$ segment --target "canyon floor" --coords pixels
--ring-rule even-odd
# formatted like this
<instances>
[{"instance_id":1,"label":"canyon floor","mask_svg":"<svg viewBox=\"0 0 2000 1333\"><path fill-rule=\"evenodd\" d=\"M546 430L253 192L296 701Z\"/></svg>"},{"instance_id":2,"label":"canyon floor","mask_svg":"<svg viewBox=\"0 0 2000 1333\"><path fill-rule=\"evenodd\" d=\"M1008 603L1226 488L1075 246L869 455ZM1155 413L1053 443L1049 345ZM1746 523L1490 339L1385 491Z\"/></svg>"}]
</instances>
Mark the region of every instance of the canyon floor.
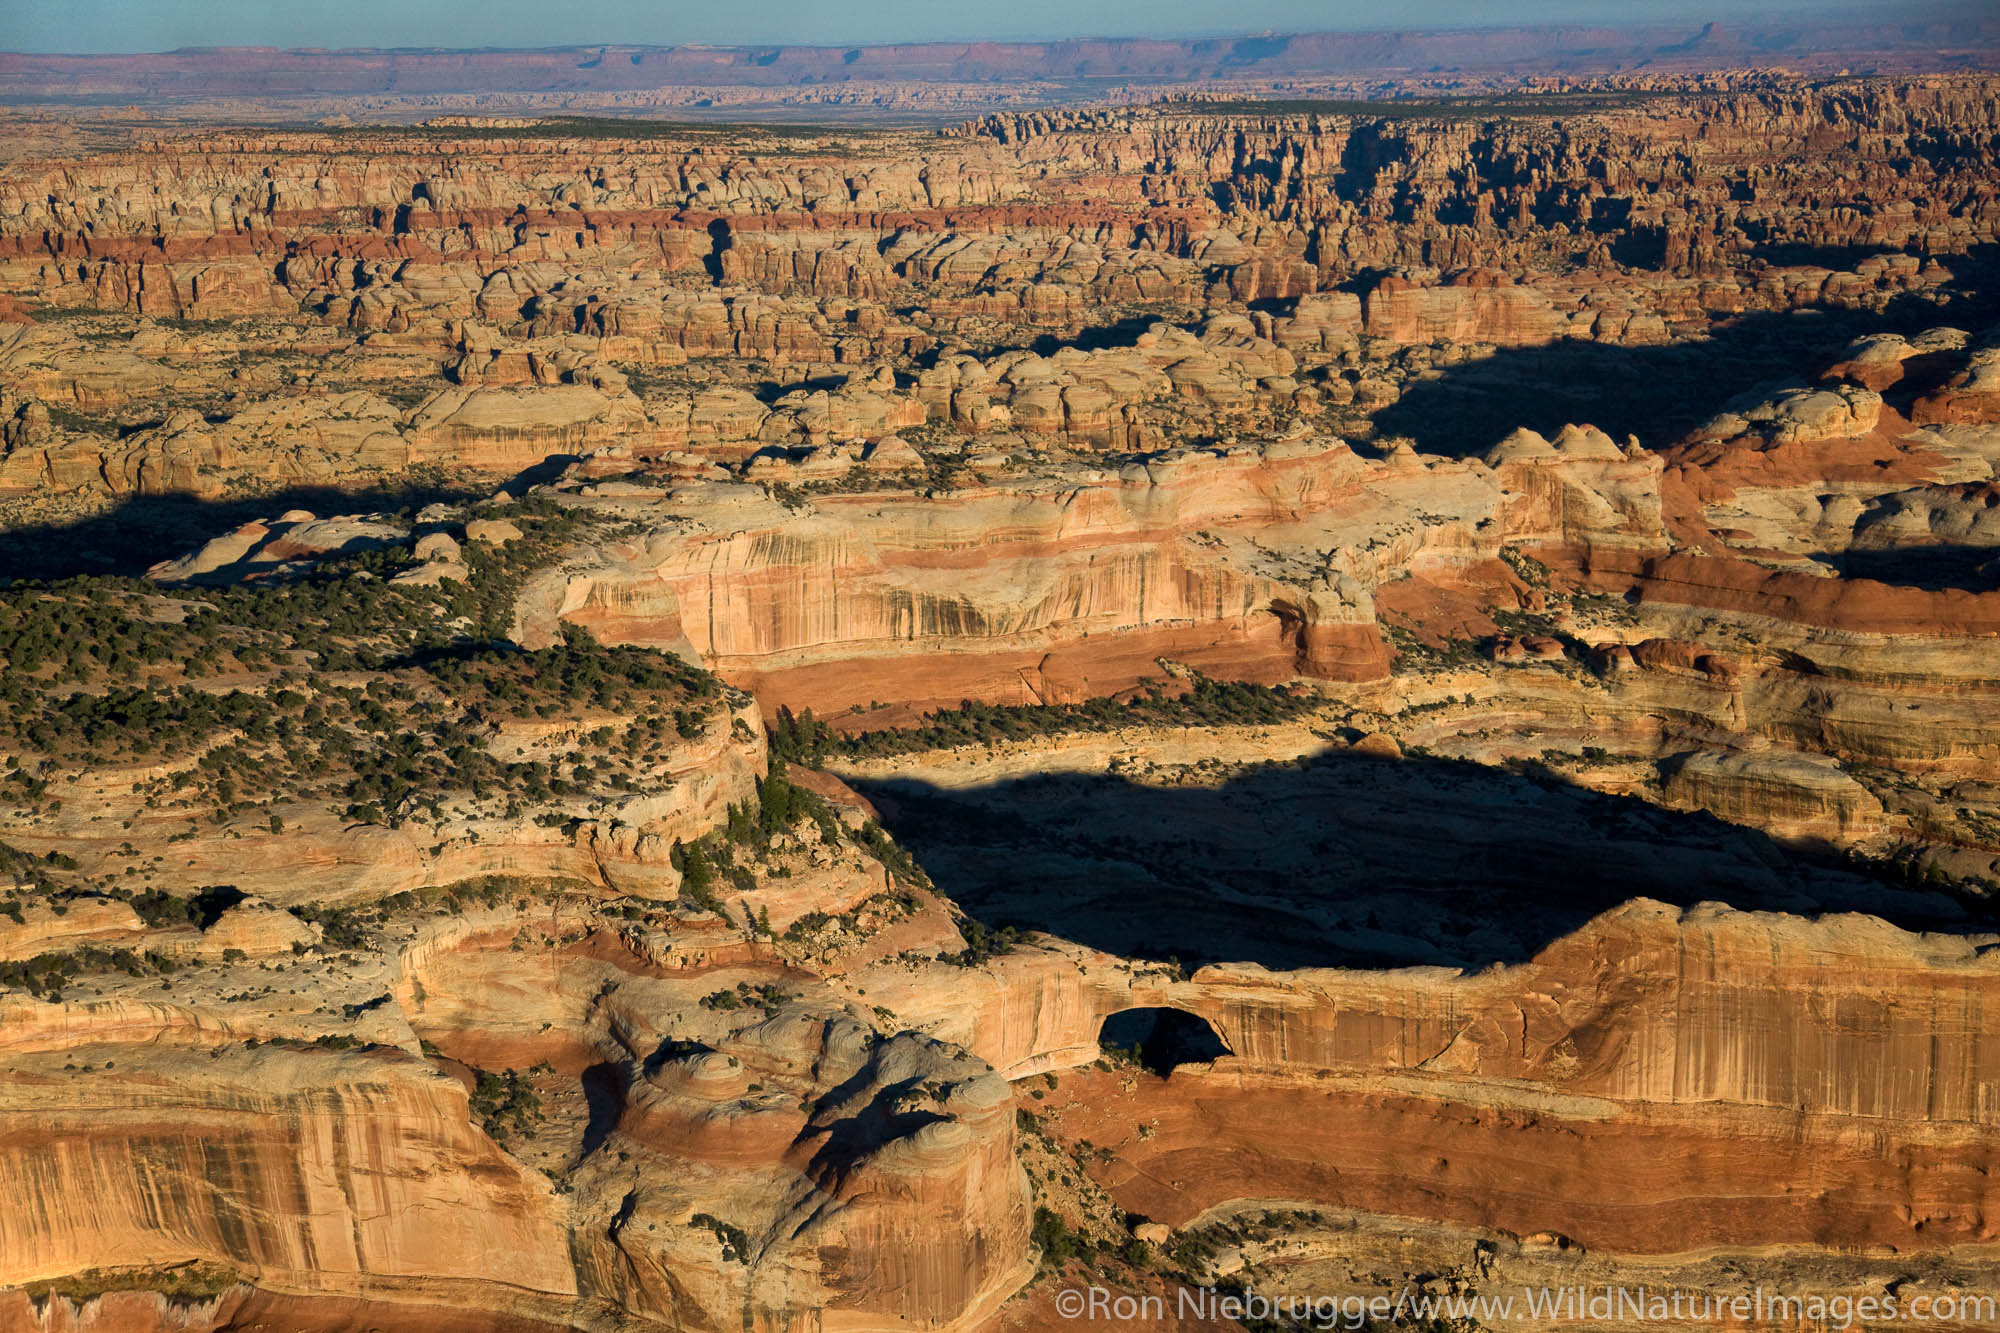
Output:
<instances>
[{"instance_id":1,"label":"canyon floor","mask_svg":"<svg viewBox=\"0 0 2000 1333\"><path fill-rule=\"evenodd\" d=\"M645 121L673 101L524 56L486 98L423 92L424 55L392 98L348 52L298 57L335 91L267 104L227 60L115 57L70 71L103 98L182 88L162 105L59 107L42 71L0 70L0 847L0 1333L1038 1330L1070 1325L1077 1290L1131 1299L1134 1328L1305 1328L1297 1313L1240 1318L1189 1293L1347 1303L1382 1327L1639 1330L1656 1315L1535 1312L1519 1292L1617 1288L1802 1302L1704 1322L1757 1330L2000 1326L2000 79L1978 71L1990 21L1893 31L1866 66L1702 33L1636 70L1599 53L1530 79L1498 36L1463 37L1466 77L1367 75L1353 46L1251 48L1225 80L1201 44L1119 49L1119 90L1006 82L1024 54L861 53L853 107L797 71L718 77L767 120Z\"/></svg>"}]
</instances>

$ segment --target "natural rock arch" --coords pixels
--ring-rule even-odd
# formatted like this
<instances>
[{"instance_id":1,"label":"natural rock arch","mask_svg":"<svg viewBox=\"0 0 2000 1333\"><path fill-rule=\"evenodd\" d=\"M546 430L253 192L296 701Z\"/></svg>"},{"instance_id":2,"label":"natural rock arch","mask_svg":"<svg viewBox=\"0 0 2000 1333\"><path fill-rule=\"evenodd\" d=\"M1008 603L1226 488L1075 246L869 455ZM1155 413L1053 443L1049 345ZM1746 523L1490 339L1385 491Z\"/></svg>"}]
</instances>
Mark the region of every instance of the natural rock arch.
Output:
<instances>
[{"instance_id":1,"label":"natural rock arch","mask_svg":"<svg viewBox=\"0 0 2000 1333\"><path fill-rule=\"evenodd\" d=\"M1209 1019L1185 1009L1163 1006L1127 1008L1108 1015L1100 1025L1099 1044L1106 1052L1121 1051L1130 1053L1142 1067L1164 1077L1181 1064L1208 1063L1232 1053Z\"/></svg>"}]
</instances>

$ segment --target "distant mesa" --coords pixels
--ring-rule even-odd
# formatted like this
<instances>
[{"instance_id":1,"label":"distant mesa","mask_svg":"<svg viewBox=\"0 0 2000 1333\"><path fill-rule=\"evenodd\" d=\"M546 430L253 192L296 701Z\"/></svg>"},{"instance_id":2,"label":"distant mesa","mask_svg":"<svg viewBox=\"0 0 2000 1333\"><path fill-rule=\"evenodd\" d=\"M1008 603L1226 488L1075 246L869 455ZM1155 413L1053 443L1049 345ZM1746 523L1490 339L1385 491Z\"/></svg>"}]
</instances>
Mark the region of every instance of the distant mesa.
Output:
<instances>
[{"instance_id":1,"label":"distant mesa","mask_svg":"<svg viewBox=\"0 0 2000 1333\"><path fill-rule=\"evenodd\" d=\"M1983 6L1946 3L1802 23L1748 19L1726 30L1709 21L1691 34L1685 24L1650 23L1282 34L1194 40L1135 37L1032 42L908 43L867 46L718 47L621 45L520 50L195 48L135 55L0 54L0 99L23 100L93 96L154 100L295 93L413 97L452 93L628 93L694 86L798 87L869 80L925 84L1070 80L1179 82L1250 77L1308 78L1419 70L1450 71L1460 78L1492 73L1591 74L1641 67L1660 74L1736 65L1839 69L1845 58L1872 57L1882 69L1973 68L2000 50L2000 20Z\"/></svg>"}]
</instances>

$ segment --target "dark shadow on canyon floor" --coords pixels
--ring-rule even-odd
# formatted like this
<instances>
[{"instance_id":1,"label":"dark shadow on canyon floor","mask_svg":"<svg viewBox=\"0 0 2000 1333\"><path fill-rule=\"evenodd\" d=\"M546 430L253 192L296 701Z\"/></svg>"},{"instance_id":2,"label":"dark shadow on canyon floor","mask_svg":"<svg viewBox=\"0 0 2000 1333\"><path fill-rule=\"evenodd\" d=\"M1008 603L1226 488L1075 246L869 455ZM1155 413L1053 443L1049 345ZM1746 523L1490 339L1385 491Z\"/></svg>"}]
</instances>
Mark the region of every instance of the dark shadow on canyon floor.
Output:
<instances>
[{"instance_id":1,"label":"dark shadow on canyon floor","mask_svg":"<svg viewBox=\"0 0 2000 1333\"><path fill-rule=\"evenodd\" d=\"M1035 336L1028 344L1029 350L1040 356L1048 357L1065 348L1089 351L1133 347L1138 336L1146 332L1160 317L1147 314L1120 317L1110 324L1086 326L1074 336L1067 338L1047 333Z\"/></svg>"},{"instance_id":2,"label":"dark shadow on canyon floor","mask_svg":"<svg viewBox=\"0 0 2000 1333\"><path fill-rule=\"evenodd\" d=\"M1958 589L1982 593L2000 586L2000 548L1947 545L1925 545L1876 550L1852 550L1816 557L1837 571L1844 579L1868 579L1887 584L1933 590Z\"/></svg>"},{"instance_id":3,"label":"dark shadow on canyon floor","mask_svg":"<svg viewBox=\"0 0 2000 1333\"><path fill-rule=\"evenodd\" d=\"M1635 434L1647 447L1659 449L1720 412L1731 399L1771 382L1814 381L1856 338L1879 333L1909 334L1950 325L1977 336L2000 317L2000 247L1982 246L1967 256L1940 256L1956 279L1935 296L1908 294L1893 298L1883 312L1822 306L1798 312L1746 314L1715 328L1706 339L1654 346L1621 346L1567 338L1539 346L1503 348L1487 358L1441 367L1436 378L1411 381L1397 401L1372 414L1380 437L1409 436L1420 451L1457 457L1477 456L1520 426L1551 436L1567 423L1591 423L1620 440ZM1845 265L1874 253L1870 247L1854 247Z\"/></svg>"},{"instance_id":4,"label":"dark shadow on canyon floor","mask_svg":"<svg viewBox=\"0 0 2000 1333\"><path fill-rule=\"evenodd\" d=\"M548 476L537 470L574 461L568 455L554 456L509 483L498 477L455 485L417 480L361 489L320 486L293 487L241 499L207 500L185 495L132 496L86 518L38 523L0 531L0 579L54 580L83 575L138 576L156 562L181 556L251 520L273 518L291 509L305 509L319 516L412 511L432 502L463 503L487 498L505 484L520 490Z\"/></svg>"},{"instance_id":5,"label":"dark shadow on canyon floor","mask_svg":"<svg viewBox=\"0 0 2000 1333\"><path fill-rule=\"evenodd\" d=\"M1443 965L1466 967L1523 961L1601 912L1642 895L1685 906L1704 901L1798 914L1864 910L1911 929L1965 930L1976 928L1953 898L1875 878L1702 813L1682 813L1581 788L1546 770L1515 771L1438 758L1380 759L1336 749L1313 758L1247 770L1219 787L1157 786L1104 774L1046 774L954 791L909 778L856 784L881 806L885 823L959 906L988 927L1039 930L1124 956L1184 963L1245 961L1273 967Z\"/></svg>"}]
</instances>

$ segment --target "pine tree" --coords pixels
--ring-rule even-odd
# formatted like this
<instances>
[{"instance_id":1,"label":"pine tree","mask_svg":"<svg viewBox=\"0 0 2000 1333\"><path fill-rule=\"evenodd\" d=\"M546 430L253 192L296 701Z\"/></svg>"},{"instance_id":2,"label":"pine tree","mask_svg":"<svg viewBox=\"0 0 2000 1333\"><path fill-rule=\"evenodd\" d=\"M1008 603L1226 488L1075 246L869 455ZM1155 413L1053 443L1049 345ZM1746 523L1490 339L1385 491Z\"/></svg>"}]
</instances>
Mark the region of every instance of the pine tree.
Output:
<instances>
[{"instance_id":1,"label":"pine tree","mask_svg":"<svg viewBox=\"0 0 2000 1333\"><path fill-rule=\"evenodd\" d=\"M714 882L714 871L706 852L699 846L688 848L684 855L683 884L685 890L693 892L712 889Z\"/></svg>"},{"instance_id":2,"label":"pine tree","mask_svg":"<svg viewBox=\"0 0 2000 1333\"><path fill-rule=\"evenodd\" d=\"M774 832L790 827L796 813L796 801L793 787L786 775L786 767L783 759L772 757L767 775L759 784L760 814L762 827L767 832Z\"/></svg>"}]
</instances>

